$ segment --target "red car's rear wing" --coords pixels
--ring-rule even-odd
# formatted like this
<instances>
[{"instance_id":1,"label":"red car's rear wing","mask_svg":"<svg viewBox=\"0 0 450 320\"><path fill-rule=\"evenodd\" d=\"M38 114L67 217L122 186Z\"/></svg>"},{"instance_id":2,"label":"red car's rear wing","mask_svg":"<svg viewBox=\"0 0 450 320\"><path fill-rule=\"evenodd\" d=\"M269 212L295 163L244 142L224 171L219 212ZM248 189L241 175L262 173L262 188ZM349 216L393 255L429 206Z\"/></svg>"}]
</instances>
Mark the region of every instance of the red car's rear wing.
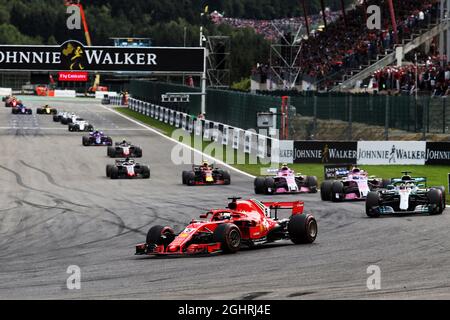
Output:
<instances>
[{"instance_id":1,"label":"red car's rear wing","mask_svg":"<svg viewBox=\"0 0 450 320\"><path fill-rule=\"evenodd\" d=\"M302 201L295 201L293 202L262 202L265 206L271 209L279 210L280 209L292 209L292 215L301 214L303 213L304 207L304 202Z\"/></svg>"}]
</instances>

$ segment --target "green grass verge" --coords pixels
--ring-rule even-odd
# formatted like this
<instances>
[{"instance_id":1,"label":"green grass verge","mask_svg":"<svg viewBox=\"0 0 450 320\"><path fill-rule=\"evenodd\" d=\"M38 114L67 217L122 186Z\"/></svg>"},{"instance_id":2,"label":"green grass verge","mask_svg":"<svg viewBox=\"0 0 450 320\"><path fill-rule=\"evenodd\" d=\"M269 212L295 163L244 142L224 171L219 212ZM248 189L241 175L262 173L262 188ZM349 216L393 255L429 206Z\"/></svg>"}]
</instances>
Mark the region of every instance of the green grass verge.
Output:
<instances>
[{"instance_id":1,"label":"green grass verge","mask_svg":"<svg viewBox=\"0 0 450 320\"><path fill-rule=\"evenodd\" d=\"M402 171L411 171L413 176L420 177L427 177L427 186L444 186L448 188L447 176L450 171L450 166L406 166L402 165L386 166L379 166L368 165L360 167L365 170L371 175L386 178L400 177ZM176 128L169 125L126 108L114 108L114 110L131 117L154 128L171 137ZM233 150L233 153L229 154L228 157L232 156L235 159L244 159L245 164L232 164L233 167L256 176L261 174L270 165L256 164L249 164L251 159L255 163L255 159L242 152ZM318 177L319 183L323 180L324 172L324 168L323 164L294 164L290 166L297 172L307 175L313 175ZM207 153L216 158L218 154L222 152L224 161L234 163L228 160L225 146L217 144L213 144L209 141L203 141L202 147L202 151L208 151L208 149L215 149L216 152ZM447 197L447 203L450 203L450 197ZM189 145L193 146L192 139Z\"/></svg>"}]
</instances>

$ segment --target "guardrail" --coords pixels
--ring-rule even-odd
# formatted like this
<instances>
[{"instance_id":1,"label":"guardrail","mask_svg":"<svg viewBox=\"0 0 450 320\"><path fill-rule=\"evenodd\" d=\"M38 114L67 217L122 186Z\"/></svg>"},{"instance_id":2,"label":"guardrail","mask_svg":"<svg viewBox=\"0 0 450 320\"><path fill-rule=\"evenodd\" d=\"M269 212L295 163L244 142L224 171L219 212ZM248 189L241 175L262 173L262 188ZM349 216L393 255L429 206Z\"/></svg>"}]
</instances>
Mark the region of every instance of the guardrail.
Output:
<instances>
[{"instance_id":1,"label":"guardrail","mask_svg":"<svg viewBox=\"0 0 450 320\"><path fill-rule=\"evenodd\" d=\"M183 112L178 111L165 107L136 99L130 98L128 102L128 108L139 113L174 127L185 130L187 132L196 136L202 136L204 140L209 140L226 146L230 146L236 150L241 150L246 154L252 154L261 159L270 159L272 154L273 149L277 144L278 140L255 132L251 130L244 130L240 128L236 128L219 122L211 121L207 119L201 119ZM121 99L117 97L111 97L109 102L113 105L121 105Z\"/></svg>"}]
</instances>

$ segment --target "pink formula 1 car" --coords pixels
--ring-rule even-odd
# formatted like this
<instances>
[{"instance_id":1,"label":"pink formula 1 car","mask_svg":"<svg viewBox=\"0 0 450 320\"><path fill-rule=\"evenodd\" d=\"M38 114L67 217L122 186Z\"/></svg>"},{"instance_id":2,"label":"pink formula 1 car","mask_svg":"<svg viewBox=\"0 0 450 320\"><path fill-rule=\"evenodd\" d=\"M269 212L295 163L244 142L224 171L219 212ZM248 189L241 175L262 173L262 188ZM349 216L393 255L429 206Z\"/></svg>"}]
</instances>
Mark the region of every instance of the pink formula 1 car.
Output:
<instances>
[{"instance_id":1,"label":"pink formula 1 car","mask_svg":"<svg viewBox=\"0 0 450 320\"><path fill-rule=\"evenodd\" d=\"M327 201L340 202L348 200L365 200L369 192L385 188L390 184L390 180L369 176L367 172L356 167L355 167L347 171L342 171L337 174L342 179L338 180L327 180L322 182L320 190L322 200Z\"/></svg>"},{"instance_id":2,"label":"pink formula 1 car","mask_svg":"<svg viewBox=\"0 0 450 320\"><path fill-rule=\"evenodd\" d=\"M310 176L298 175L285 164L284 163L281 169L273 171L272 172L276 173L275 176L267 177L257 177L254 181L255 194L280 194L303 193L316 193L318 184L316 176Z\"/></svg>"}]
</instances>

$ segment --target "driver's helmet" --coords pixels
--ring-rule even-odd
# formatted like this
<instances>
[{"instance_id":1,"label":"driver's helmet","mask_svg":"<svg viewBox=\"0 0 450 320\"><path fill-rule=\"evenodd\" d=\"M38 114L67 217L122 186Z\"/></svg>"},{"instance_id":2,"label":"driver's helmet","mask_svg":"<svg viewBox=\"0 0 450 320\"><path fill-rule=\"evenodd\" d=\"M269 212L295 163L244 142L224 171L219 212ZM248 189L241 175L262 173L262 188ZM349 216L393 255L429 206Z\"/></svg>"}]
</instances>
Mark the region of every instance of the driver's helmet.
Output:
<instances>
[{"instance_id":1,"label":"driver's helmet","mask_svg":"<svg viewBox=\"0 0 450 320\"><path fill-rule=\"evenodd\" d=\"M225 220L230 220L231 218L231 214L228 212L224 212L222 215L222 219Z\"/></svg>"},{"instance_id":2,"label":"driver's helmet","mask_svg":"<svg viewBox=\"0 0 450 320\"><path fill-rule=\"evenodd\" d=\"M126 145L127 143L128 142L124 139L122 142L122 144Z\"/></svg>"},{"instance_id":3,"label":"driver's helmet","mask_svg":"<svg viewBox=\"0 0 450 320\"><path fill-rule=\"evenodd\" d=\"M354 167L351 172L353 173L351 174L357 174L361 173L361 170L359 169L360 168Z\"/></svg>"},{"instance_id":4,"label":"driver's helmet","mask_svg":"<svg viewBox=\"0 0 450 320\"><path fill-rule=\"evenodd\" d=\"M95 135L99 135L101 133L97 130L95 130L94 133Z\"/></svg>"},{"instance_id":5,"label":"driver's helmet","mask_svg":"<svg viewBox=\"0 0 450 320\"><path fill-rule=\"evenodd\" d=\"M290 169L287 163L283 163L281 167L281 171L289 171Z\"/></svg>"},{"instance_id":6,"label":"driver's helmet","mask_svg":"<svg viewBox=\"0 0 450 320\"><path fill-rule=\"evenodd\" d=\"M206 169L209 168L209 164L207 160L203 160L202 163L201 167Z\"/></svg>"}]
</instances>

